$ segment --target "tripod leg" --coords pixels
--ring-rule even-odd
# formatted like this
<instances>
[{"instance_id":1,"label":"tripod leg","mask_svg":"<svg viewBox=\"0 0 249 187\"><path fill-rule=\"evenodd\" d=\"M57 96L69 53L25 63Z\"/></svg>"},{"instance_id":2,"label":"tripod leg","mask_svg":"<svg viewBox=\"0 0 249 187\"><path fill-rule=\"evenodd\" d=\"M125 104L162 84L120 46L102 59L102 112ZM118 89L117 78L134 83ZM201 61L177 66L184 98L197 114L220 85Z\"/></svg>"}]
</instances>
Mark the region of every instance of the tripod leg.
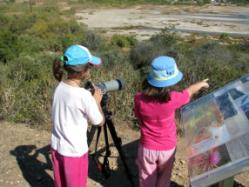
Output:
<instances>
[{"instance_id":1,"label":"tripod leg","mask_svg":"<svg viewBox=\"0 0 249 187\"><path fill-rule=\"evenodd\" d=\"M107 126L105 122L104 127L104 131L105 147L105 154L103 164L102 173L104 174L105 178L108 178L110 175L110 170L108 157L111 155L110 147L108 137L107 130Z\"/></svg>"},{"instance_id":2,"label":"tripod leg","mask_svg":"<svg viewBox=\"0 0 249 187\"><path fill-rule=\"evenodd\" d=\"M102 129L102 127L98 127L94 129L92 136L92 138L90 135L91 140L90 143L92 140L95 132L97 129L97 133L95 145L95 151L93 155L94 160L96 164L97 169L100 171L101 171L105 178L108 178L110 175L109 161L108 158L110 155L111 154L110 149L108 137L107 131L107 127L106 122L103 126L104 133L105 145L105 153L103 162L101 162L99 161L99 157L101 153L98 153L98 144L100 136Z\"/></svg>"},{"instance_id":3,"label":"tripod leg","mask_svg":"<svg viewBox=\"0 0 249 187\"><path fill-rule=\"evenodd\" d=\"M96 131L98 127L92 126L90 130L91 131L87 131L87 136L88 138L87 137L88 145L89 146L90 146L94 137Z\"/></svg>"},{"instance_id":4,"label":"tripod leg","mask_svg":"<svg viewBox=\"0 0 249 187\"><path fill-rule=\"evenodd\" d=\"M126 162L126 159L124 153L122 149L122 142L120 137L118 137L114 126L112 121L110 117L107 117L106 122L107 125L111 134L113 141L119 153L121 160L123 163L127 176L130 181L132 186L135 187L135 183L134 183L132 175L128 166Z\"/></svg>"}]
</instances>

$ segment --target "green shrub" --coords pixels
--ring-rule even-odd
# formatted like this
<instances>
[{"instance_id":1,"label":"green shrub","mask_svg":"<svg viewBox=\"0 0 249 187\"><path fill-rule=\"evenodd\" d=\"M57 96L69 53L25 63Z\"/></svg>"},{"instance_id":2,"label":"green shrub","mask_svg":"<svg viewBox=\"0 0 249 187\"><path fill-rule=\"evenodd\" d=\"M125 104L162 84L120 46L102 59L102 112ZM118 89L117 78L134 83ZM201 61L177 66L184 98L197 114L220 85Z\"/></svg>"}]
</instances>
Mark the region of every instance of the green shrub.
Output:
<instances>
[{"instance_id":1,"label":"green shrub","mask_svg":"<svg viewBox=\"0 0 249 187\"><path fill-rule=\"evenodd\" d=\"M223 34L220 34L219 39L224 40L228 40L229 38L229 34L225 33L221 33Z\"/></svg>"},{"instance_id":2,"label":"green shrub","mask_svg":"<svg viewBox=\"0 0 249 187\"><path fill-rule=\"evenodd\" d=\"M234 50L238 50L243 52L247 52L248 55L249 51L249 41L242 41L244 42L239 42L241 43L231 45L233 49Z\"/></svg>"},{"instance_id":3,"label":"green shrub","mask_svg":"<svg viewBox=\"0 0 249 187\"><path fill-rule=\"evenodd\" d=\"M130 36L121 35L115 34L117 35L113 35L111 39L111 45L116 46L122 48L127 48L131 47L135 45L137 41L135 38L136 37Z\"/></svg>"},{"instance_id":4,"label":"green shrub","mask_svg":"<svg viewBox=\"0 0 249 187\"><path fill-rule=\"evenodd\" d=\"M18 36L14 33L12 33L9 31L2 30L4 31L0 32L0 61L5 63L9 60L15 57L16 54L15 54L18 49L17 44L17 40Z\"/></svg>"},{"instance_id":5,"label":"green shrub","mask_svg":"<svg viewBox=\"0 0 249 187\"><path fill-rule=\"evenodd\" d=\"M93 31L88 31L85 33L85 37L83 41L82 41L84 45L84 46L88 47L88 48L93 50L100 49L105 45L103 40L101 36L97 34Z\"/></svg>"},{"instance_id":6,"label":"green shrub","mask_svg":"<svg viewBox=\"0 0 249 187\"><path fill-rule=\"evenodd\" d=\"M2 106L6 106L1 112L2 118L19 122L23 122L31 124L45 124L49 119L49 114L45 112L48 108L49 101L51 98L50 90L53 83L52 79L51 64L52 59L42 56L42 59L40 55L32 57L28 56L20 56L16 61L12 61L9 65L5 65L5 76L2 76L0 81L2 86L0 90L4 92L0 98ZM49 64L43 60L48 60Z\"/></svg>"},{"instance_id":7,"label":"green shrub","mask_svg":"<svg viewBox=\"0 0 249 187\"><path fill-rule=\"evenodd\" d=\"M142 75L146 73L147 73L148 67L151 63L154 58L158 56L165 55L174 56L174 58L177 54L176 52L177 42L177 36L173 33L174 34L171 33L166 29L157 35L155 35L147 41L137 43L132 49L130 54L130 58L135 69L140 69L142 74ZM176 51L175 53L172 51Z\"/></svg>"},{"instance_id":8,"label":"green shrub","mask_svg":"<svg viewBox=\"0 0 249 187\"><path fill-rule=\"evenodd\" d=\"M48 7L40 10L32 14L28 13L21 16L0 16L0 24L2 29L0 31L0 65L1 69L0 84L0 102L2 107L0 110L0 116L2 119L11 120L17 122L24 122L30 124L47 124L50 119L50 109L52 92L56 82L52 76L51 70L53 58L61 53L65 47L73 43L80 43L84 38L84 34L83 29L79 27L75 21L66 21L60 17L57 8ZM61 51L57 55L52 52Z\"/></svg>"},{"instance_id":9,"label":"green shrub","mask_svg":"<svg viewBox=\"0 0 249 187\"><path fill-rule=\"evenodd\" d=\"M246 73L246 69L238 68L238 65L241 65L243 62L239 60L236 56L237 52L237 49L231 49L227 46L222 45L217 42L207 42L197 46L189 50L187 54L185 54L185 59L182 59L179 63L181 68L184 73L184 84L188 85L200 80L207 78L211 79L210 80L210 87L209 91L211 91L222 86L230 81L238 78L242 76Z\"/></svg>"},{"instance_id":10,"label":"green shrub","mask_svg":"<svg viewBox=\"0 0 249 187\"><path fill-rule=\"evenodd\" d=\"M15 3L15 0L4 0L5 3Z\"/></svg>"},{"instance_id":11,"label":"green shrub","mask_svg":"<svg viewBox=\"0 0 249 187\"><path fill-rule=\"evenodd\" d=\"M228 0L225 2L229 2L234 4L243 5L248 5L249 3L249 1L247 0Z\"/></svg>"},{"instance_id":12,"label":"green shrub","mask_svg":"<svg viewBox=\"0 0 249 187\"><path fill-rule=\"evenodd\" d=\"M133 47L135 48L132 48L130 56L133 66L134 64L135 69L138 69L143 68L149 65L154 57L157 53L158 52L154 47L153 43L151 42L140 42Z\"/></svg>"},{"instance_id":13,"label":"green shrub","mask_svg":"<svg viewBox=\"0 0 249 187\"><path fill-rule=\"evenodd\" d=\"M208 0L196 0L197 4L200 5L208 4L212 1Z\"/></svg>"}]
</instances>

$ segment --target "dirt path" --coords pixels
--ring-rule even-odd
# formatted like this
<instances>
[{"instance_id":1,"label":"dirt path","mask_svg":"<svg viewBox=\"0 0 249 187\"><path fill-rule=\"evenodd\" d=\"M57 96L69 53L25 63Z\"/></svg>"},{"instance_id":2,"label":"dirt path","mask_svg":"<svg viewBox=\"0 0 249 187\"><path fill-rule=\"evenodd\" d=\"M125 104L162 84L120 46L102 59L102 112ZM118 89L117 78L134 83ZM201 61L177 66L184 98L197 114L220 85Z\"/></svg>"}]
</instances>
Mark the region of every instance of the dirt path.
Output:
<instances>
[{"instance_id":1,"label":"dirt path","mask_svg":"<svg viewBox=\"0 0 249 187\"><path fill-rule=\"evenodd\" d=\"M22 124L10 124L6 122L1 122L0 125L1 136L0 141L0 186L6 187L13 186L17 187L30 186L38 187L41 186L52 186L52 182L53 178L52 173L51 160L49 150L50 132L30 128ZM90 157L89 177L88 184L89 187L100 186L109 186L107 187L115 186L126 187L130 186L129 180L126 177L124 170L124 166L119 157L117 149L113 146L111 148L110 167L113 171L109 179L105 180L100 173L96 169L95 165ZM118 135L122 138L123 145L122 149L127 158L126 160L133 176L133 181L138 185L136 164L135 163L136 153L139 135L137 131L132 130L128 125L123 125L120 127L116 128ZM186 162L177 155L177 162L172 179L172 183L176 186L187 186L187 181ZM99 146L103 145L102 140Z\"/></svg>"},{"instance_id":2,"label":"dirt path","mask_svg":"<svg viewBox=\"0 0 249 187\"><path fill-rule=\"evenodd\" d=\"M0 122L0 130L1 134L0 139L0 187L23 187L27 186L40 187L47 187L52 186L53 177L52 174L51 160L49 151L50 133L46 131L42 131L37 129L32 129L22 124L12 124L4 122ZM110 177L106 181L102 176L100 172L96 170L95 164L92 160L92 156L90 156L89 176L88 185L90 187L100 186L109 187L127 187L131 185L125 174L123 162L120 159L117 149L113 145L111 148L110 167L112 171ZM116 126L117 134L121 137L123 144L122 149L126 157L126 161L133 176L136 186L138 186L137 169L135 162L139 133L136 131L132 130L128 124L124 124ZM172 186L184 187L188 186L187 168L184 153L183 140L179 138L175 164L172 176ZM235 185L249 187L248 173L244 173L236 177L236 179L240 184ZM103 145L102 140L99 146ZM92 147L91 145L90 154L91 154Z\"/></svg>"},{"instance_id":3,"label":"dirt path","mask_svg":"<svg viewBox=\"0 0 249 187\"><path fill-rule=\"evenodd\" d=\"M249 7L241 7L229 5L230 6L222 6L208 5L200 7L198 6L165 6L145 5L143 6L138 6L126 8L112 8L90 9L81 10L76 13L78 21L85 24L89 27L87 28L100 30L107 35L116 34L125 34L134 35L139 39L146 39L157 33L162 29L166 27L174 27L171 29L182 34L190 33L211 34L218 34L227 33L236 36L249 37Z\"/></svg>"}]
</instances>

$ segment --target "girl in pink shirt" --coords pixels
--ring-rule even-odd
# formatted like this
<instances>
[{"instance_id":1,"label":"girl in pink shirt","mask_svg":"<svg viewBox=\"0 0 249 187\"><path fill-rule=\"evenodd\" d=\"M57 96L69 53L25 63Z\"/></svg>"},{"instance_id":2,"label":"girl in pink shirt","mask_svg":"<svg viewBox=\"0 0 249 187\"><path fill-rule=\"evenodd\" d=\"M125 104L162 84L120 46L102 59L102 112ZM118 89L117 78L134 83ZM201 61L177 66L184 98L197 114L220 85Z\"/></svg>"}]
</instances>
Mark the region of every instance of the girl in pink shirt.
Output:
<instances>
[{"instance_id":1,"label":"girl in pink shirt","mask_svg":"<svg viewBox=\"0 0 249 187\"><path fill-rule=\"evenodd\" d=\"M136 94L134 100L134 108L135 116L139 119L141 136L138 152L138 157L137 161L139 170L140 187L168 187L170 183L171 172L173 167L174 156L176 145L176 134L175 115L175 111L189 102L193 94L197 93L200 89L209 87L208 82L207 84L208 79L198 82L179 92L169 90L170 87L176 84L182 79L183 75L178 69L174 59L167 56L159 56L152 61L150 73L144 81L142 85L142 91Z\"/></svg>"}]
</instances>

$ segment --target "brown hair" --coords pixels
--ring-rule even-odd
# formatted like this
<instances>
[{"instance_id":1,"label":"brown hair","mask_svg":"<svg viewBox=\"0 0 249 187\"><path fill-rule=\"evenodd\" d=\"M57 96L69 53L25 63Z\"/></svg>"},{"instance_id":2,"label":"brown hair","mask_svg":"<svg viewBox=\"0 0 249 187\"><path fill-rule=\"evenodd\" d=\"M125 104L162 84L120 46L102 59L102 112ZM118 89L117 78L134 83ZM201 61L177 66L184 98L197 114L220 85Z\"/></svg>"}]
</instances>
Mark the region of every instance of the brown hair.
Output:
<instances>
[{"instance_id":1,"label":"brown hair","mask_svg":"<svg viewBox=\"0 0 249 187\"><path fill-rule=\"evenodd\" d=\"M166 102L170 100L169 91L170 90L166 87L163 88L155 87L149 84L147 80L145 79L142 84L142 91L144 95L149 97L150 98L154 100L156 100L160 102Z\"/></svg>"},{"instance_id":2,"label":"brown hair","mask_svg":"<svg viewBox=\"0 0 249 187\"><path fill-rule=\"evenodd\" d=\"M81 78L83 73L87 72L90 67L92 66L91 64L75 65L76 66L65 65L61 60L57 59L56 58L53 62L53 74L56 80L61 81L63 77L64 73L64 69L67 72L68 76L69 79L76 78ZM63 63L63 65L61 64Z\"/></svg>"},{"instance_id":3,"label":"brown hair","mask_svg":"<svg viewBox=\"0 0 249 187\"><path fill-rule=\"evenodd\" d=\"M61 81L64 73L62 68L61 61L57 59L56 58L53 62L53 69L52 67L53 71L53 74L56 80Z\"/></svg>"}]
</instances>

